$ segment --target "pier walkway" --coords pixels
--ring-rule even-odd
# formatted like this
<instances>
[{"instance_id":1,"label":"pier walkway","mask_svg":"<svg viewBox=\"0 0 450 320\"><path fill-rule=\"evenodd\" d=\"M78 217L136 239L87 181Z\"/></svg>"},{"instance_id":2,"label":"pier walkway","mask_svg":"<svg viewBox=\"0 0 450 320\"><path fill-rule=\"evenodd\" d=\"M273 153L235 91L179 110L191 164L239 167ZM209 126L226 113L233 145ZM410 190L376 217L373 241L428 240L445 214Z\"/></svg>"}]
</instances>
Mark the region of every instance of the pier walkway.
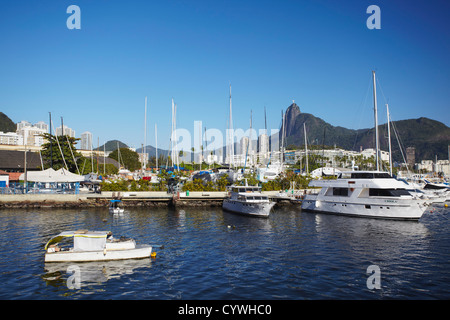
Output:
<instances>
[{"instance_id":1,"label":"pier walkway","mask_svg":"<svg viewBox=\"0 0 450 320\"><path fill-rule=\"evenodd\" d=\"M173 206L177 207L190 206L221 206L224 199L228 196L228 192L212 192L208 191L200 192L180 192L173 194L169 194L166 192L103 192L100 194L93 193L67 194L14 194L0 195L0 208L12 208L19 207L23 208L27 207L36 208L43 207L47 208L52 207L107 207L108 203L111 199L121 199L125 206ZM277 202L277 205L296 204L301 204L301 196L298 195L304 195L305 190L300 190L295 193L296 197L288 193L281 193L278 191L262 191L267 194L270 200Z\"/></svg>"}]
</instances>

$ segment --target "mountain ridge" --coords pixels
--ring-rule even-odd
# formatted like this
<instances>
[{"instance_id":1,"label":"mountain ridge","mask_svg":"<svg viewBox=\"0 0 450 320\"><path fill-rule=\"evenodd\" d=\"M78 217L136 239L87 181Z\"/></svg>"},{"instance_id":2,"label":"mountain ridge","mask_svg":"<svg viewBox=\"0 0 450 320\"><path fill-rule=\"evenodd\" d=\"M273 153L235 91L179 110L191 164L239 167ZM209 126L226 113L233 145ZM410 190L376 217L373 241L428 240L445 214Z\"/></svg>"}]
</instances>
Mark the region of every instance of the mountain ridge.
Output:
<instances>
[{"instance_id":1,"label":"mountain ridge","mask_svg":"<svg viewBox=\"0 0 450 320\"><path fill-rule=\"evenodd\" d=\"M285 122L286 142L286 146L292 145L299 146L304 146L304 135L303 124L305 124L307 133L308 144L335 146L348 150L360 151L360 149L375 148L375 132L374 128L359 129L348 129L343 127L331 125L322 119L308 113L302 113L297 105L294 103L287 108ZM414 119L399 120L391 122L391 134L392 156L395 161L404 161L393 129L395 128L400 140L404 154L407 147L415 147L416 162L428 159L435 159L436 155L439 159L448 159L448 147L450 144L450 128L441 122L424 117ZM384 150L388 150L387 127L387 123L378 125L379 135L380 149Z\"/></svg>"}]
</instances>

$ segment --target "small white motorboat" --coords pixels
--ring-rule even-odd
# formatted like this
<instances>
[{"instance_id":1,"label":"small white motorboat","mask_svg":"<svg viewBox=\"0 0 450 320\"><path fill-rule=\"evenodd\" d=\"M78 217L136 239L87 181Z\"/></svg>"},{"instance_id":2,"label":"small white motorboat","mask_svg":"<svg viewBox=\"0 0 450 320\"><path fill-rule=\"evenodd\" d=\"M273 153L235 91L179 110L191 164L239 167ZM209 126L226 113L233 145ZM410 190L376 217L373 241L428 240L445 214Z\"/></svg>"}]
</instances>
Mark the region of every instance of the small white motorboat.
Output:
<instances>
[{"instance_id":1,"label":"small white motorboat","mask_svg":"<svg viewBox=\"0 0 450 320\"><path fill-rule=\"evenodd\" d=\"M116 214L120 214L124 213L124 209L122 201L118 199L112 199L114 200L110 200L109 209L110 213Z\"/></svg>"},{"instance_id":2,"label":"small white motorboat","mask_svg":"<svg viewBox=\"0 0 450 320\"><path fill-rule=\"evenodd\" d=\"M59 234L49 240L45 246L45 262L66 262L71 261L75 262L90 261L98 261L117 260L145 258L150 257L152 250L152 246L146 245L137 245L133 239L122 237L118 239L113 238L111 232L107 231L96 231L80 230L78 231L66 231Z\"/></svg>"}]
</instances>

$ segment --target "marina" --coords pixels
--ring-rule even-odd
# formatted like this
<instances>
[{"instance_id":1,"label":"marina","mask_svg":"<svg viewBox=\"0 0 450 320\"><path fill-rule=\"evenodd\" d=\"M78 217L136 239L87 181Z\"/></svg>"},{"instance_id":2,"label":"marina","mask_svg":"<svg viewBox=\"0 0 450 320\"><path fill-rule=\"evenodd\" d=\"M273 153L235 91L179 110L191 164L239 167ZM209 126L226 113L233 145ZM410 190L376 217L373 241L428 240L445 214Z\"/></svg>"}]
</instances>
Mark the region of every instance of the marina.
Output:
<instances>
[{"instance_id":1,"label":"marina","mask_svg":"<svg viewBox=\"0 0 450 320\"><path fill-rule=\"evenodd\" d=\"M182 300L178 315L214 316L219 309L227 316L250 310L271 314L271 303L248 308L256 300L450 300L450 120L448 116L450 39L449 5L435 2L403 4L392 1L368 5L328 0L271 2L243 1L159 2L137 1L104 3L88 1L68 6L55 1L44 6L35 1L11 2L3 6L4 35L1 65L0 127L0 300L155 300L156 307L144 311L171 316L158 300ZM245 304L227 304L216 310L210 306L192 305L191 300L246 300ZM295 302L295 315L306 314Z\"/></svg>"},{"instance_id":2,"label":"marina","mask_svg":"<svg viewBox=\"0 0 450 320\"><path fill-rule=\"evenodd\" d=\"M220 207L200 208L130 208L122 215L111 215L107 208L61 209L0 209L0 279L2 283L0 299L150 299L154 300L253 299L290 299L448 299L450 295L450 237L449 209L444 207L430 207L419 222L382 220L309 213L286 206L275 210L265 219L247 217L223 211ZM45 245L51 237L67 229L111 230L114 234L132 237L142 243L163 244L165 248L153 247L157 258L117 261L73 263L44 263ZM381 269L381 289L369 289L367 268L375 264ZM75 269L79 275L79 283L72 282Z\"/></svg>"}]
</instances>

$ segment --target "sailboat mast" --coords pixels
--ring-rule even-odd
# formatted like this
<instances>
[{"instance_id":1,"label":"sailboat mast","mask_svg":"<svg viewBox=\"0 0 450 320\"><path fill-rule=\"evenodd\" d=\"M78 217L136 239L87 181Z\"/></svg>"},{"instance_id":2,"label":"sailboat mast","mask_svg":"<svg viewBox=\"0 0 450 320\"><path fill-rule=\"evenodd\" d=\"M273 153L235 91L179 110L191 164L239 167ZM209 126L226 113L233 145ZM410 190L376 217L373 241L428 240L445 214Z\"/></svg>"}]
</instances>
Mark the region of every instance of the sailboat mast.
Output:
<instances>
[{"instance_id":1,"label":"sailboat mast","mask_svg":"<svg viewBox=\"0 0 450 320\"><path fill-rule=\"evenodd\" d=\"M306 163L306 174L309 174L308 161L308 154L307 141L307 137L305 123L303 124L304 128L305 143L305 147Z\"/></svg>"},{"instance_id":2,"label":"sailboat mast","mask_svg":"<svg viewBox=\"0 0 450 320\"><path fill-rule=\"evenodd\" d=\"M265 125L265 134L267 134L267 123L266 112L266 108L264 105L264 111Z\"/></svg>"},{"instance_id":3,"label":"sailboat mast","mask_svg":"<svg viewBox=\"0 0 450 320\"><path fill-rule=\"evenodd\" d=\"M283 112L283 110L281 110L282 122L282 130L281 132L282 136L281 149L280 158L281 166L283 167L284 160L285 140L285 115Z\"/></svg>"},{"instance_id":4,"label":"sailboat mast","mask_svg":"<svg viewBox=\"0 0 450 320\"><path fill-rule=\"evenodd\" d=\"M145 163L146 155L145 157L146 151L146 147L147 127L147 95L145 98L145 105L144 122L144 138L143 155L143 171L145 171L146 167Z\"/></svg>"},{"instance_id":5,"label":"sailboat mast","mask_svg":"<svg viewBox=\"0 0 450 320\"><path fill-rule=\"evenodd\" d=\"M171 139L170 137L171 143L171 160L172 168L174 165L174 152L173 148L174 144L173 137L174 127L174 102L172 97L172 111L171 128Z\"/></svg>"},{"instance_id":6,"label":"sailboat mast","mask_svg":"<svg viewBox=\"0 0 450 320\"><path fill-rule=\"evenodd\" d=\"M386 104L387 113L387 117L388 133L389 152L389 160L390 174L392 177L393 172L392 167L392 156L391 143L390 126L390 117L388 104Z\"/></svg>"},{"instance_id":7,"label":"sailboat mast","mask_svg":"<svg viewBox=\"0 0 450 320\"><path fill-rule=\"evenodd\" d=\"M53 168L53 158L52 154L53 146L52 148L53 144L52 129L52 127L51 112L49 112L49 128L50 150L50 168Z\"/></svg>"},{"instance_id":8,"label":"sailboat mast","mask_svg":"<svg viewBox=\"0 0 450 320\"><path fill-rule=\"evenodd\" d=\"M250 165L253 165L253 161L252 154L253 156L252 141L252 111L251 109L250 121L250 125L249 140L248 144L250 160Z\"/></svg>"},{"instance_id":9,"label":"sailboat mast","mask_svg":"<svg viewBox=\"0 0 450 320\"><path fill-rule=\"evenodd\" d=\"M176 133L177 133L176 124L177 105L178 104L175 104L174 107L174 126L175 140L174 149L175 163L177 167L176 171L178 172L179 170L178 154L178 150L177 147L178 141Z\"/></svg>"},{"instance_id":10,"label":"sailboat mast","mask_svg":"<svg viewBox=\"0 0 450 320\"><path fill-rule=\"evenodd\" d=\"M233 162L234 154L234 139L232 117L232 106L231 87L231 83L229 86L229 141L230 145L229 150L229 168L233 167L234 161Z\"/></svg>"},{"instance_id":11,"label":"sailboat mast","mask_svg":"<svg viewBox=\"0 0 450 320\"><path fill-rule=\"evenodd\" d=\"M155 122L155 144L156 160L156 174L158 171L158 151L157 134L157 125Z\"/></svg>"},{"instance_id":12,"label":"sailboat mast","mask_svg":"<svg viewBox=\"0 0 450 320\"><path fill-rule=\"evenodd\" d=\"M374 109L374 113L375 127L375 131L376 157L375 156L376 163L376 170L379 171L379 142L378 127L377 108L377 101L376 88L376 84L375 71L372 71L373 85L373 89Z\"/></svg>"}]
</instances>

